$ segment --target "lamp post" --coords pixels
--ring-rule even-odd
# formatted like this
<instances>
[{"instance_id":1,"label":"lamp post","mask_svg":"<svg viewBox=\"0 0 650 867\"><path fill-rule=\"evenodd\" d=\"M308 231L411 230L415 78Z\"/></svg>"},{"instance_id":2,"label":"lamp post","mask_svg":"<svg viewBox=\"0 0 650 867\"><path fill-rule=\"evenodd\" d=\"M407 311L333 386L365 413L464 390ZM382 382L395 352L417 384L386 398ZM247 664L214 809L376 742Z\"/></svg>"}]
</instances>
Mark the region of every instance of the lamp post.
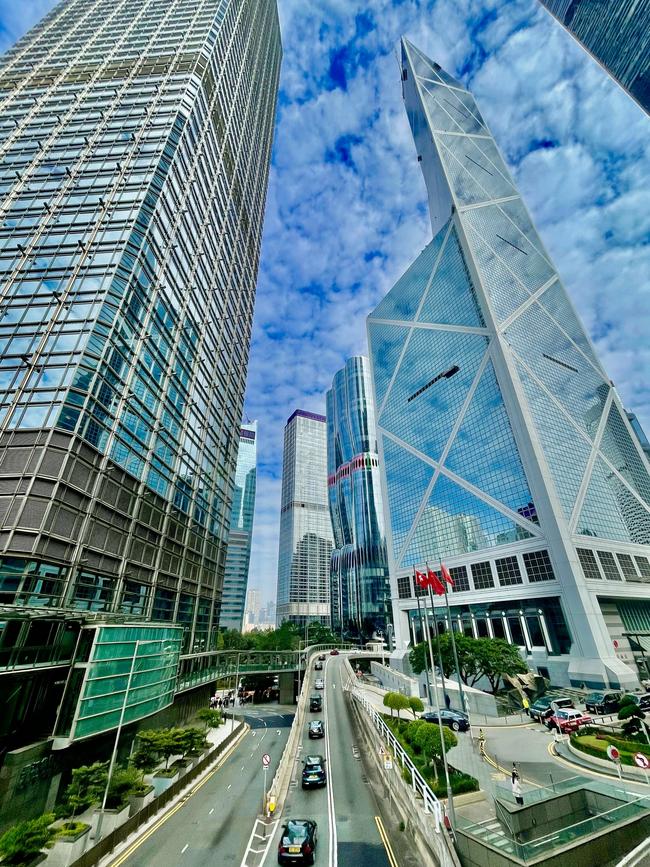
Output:
<instances>
[{"instance_id":1,"label":"lamp post","mask_svg":"<svg viewBox=\"0 0 650 867\"><path fill-rule=\"evenodd\" d=\"M118 747L130 690L135 670L135 664L138 656L139 648L142 646L161 643L161 639L143 640L137 639L135 643L134 651L129 672L118 724L116 731L114 743L108 770L107 782L105 788L95 836L97 840L101 839L101 830L113 772L117 756ZM168 650L168 645L162 649Z\"/></svg>"}]
</instances>

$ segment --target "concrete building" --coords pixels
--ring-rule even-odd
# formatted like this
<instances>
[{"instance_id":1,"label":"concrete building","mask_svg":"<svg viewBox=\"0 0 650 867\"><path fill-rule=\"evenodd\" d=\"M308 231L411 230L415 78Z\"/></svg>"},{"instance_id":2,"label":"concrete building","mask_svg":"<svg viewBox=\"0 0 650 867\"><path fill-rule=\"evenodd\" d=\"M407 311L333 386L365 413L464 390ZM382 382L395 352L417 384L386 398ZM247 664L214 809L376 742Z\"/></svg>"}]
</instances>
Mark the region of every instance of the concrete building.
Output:
<instances>
[{"instance_id":1,"label":"concrete building","mask_svg":"<svg viewBox=\"0 0 650 867\"><path fill-rule=\"evenodd\" d=\"M333 541L327 494L327 453L326 420L324 416L298 409L288 419L284 434L284 441L276 616L278 626L287 619L302 627L309 621L315 620L330 625L330 612L329 567Z\"/></svg>"},{"instance_id":2,"label":"concrete building","mask_svg":"<svg viewBox=\"0 0 650 867\"><path fill-rule=\"evenodd\" d=\"M0 150L2 158L0 250L0 507L2 514L0 577L0 748L0 810L10 803L13 816L43 811L56 769L64 766L77 743L98 737L89 753L104 758L124 705L127 736L137 722L168 707L209 677L209 653L216 643L281 56L276 0L124 0L68 0L59 4L0 60Z\"/></svg>"},{"instance_id":3,"label":"concrete building","mask_svg":"<svg viewBox=\"0 0 650 867\"><path fill-rule=\"evenodd\" d=\"M231 513L231 517L220 613L219 628L242 630L249 572L256 489L257 442L257 421L241 426Z\"/></svg>"},{"instance_id":4,"label":"concrete building","mask_svg":"<svg viewBox=\"0 0 650 867\"><path fill-rule=\"evenodd\" d=\"M441 629L452 627L474 636L499 636L519 646L530 667L558 684L635 687L645 675L650 628L650 467L614 388L595 353L471 93L405 39L402 43L402 83L405 105L428 192L433 238L367 320L384 494L397 647L401 653L418 637L412 568L447 563L454 579L451 622L437 609Z\"/></svg>"}]
</instances>

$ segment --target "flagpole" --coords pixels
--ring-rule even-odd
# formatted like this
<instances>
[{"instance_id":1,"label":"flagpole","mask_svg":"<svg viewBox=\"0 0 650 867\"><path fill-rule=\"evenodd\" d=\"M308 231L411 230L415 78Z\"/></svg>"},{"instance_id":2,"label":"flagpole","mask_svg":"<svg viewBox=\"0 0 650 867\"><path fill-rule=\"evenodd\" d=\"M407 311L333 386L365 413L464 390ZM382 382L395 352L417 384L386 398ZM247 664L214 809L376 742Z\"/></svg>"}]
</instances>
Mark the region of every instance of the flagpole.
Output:
<instances>
[{"instance_id":1,"label":"flagpole","mask_svg":"<svg viewBox=\"0 0 650 867\"><path fill-rule=\"evenodd\" d=\"M441 575L443 579L443 583L450 633L454 661L458 682L459 691L463 713L468 714L467 705L463 689L462 682L453 625L447 591L447 582L444 577L441 562Z\"/></svg>"},{"instance_id":2,"label":"flagpole","mask_svg":"<svg viewBox=\"0 0 650 867\"><path fill-rule=\"evenodd\" d=\"M444 731L442 721L438 696L437 684L435 678L435 669L433 665L433 656L430 631L427 630L428 635L429 651L431 659L435 687L436 705L441 742L441 749L447 789L447 801L450 819L455 828L455 817L452 792L449 774L444 736ZM440 643L438 635L432 589L430 579L428 583L429 596L431 607L431 613L437 638L438 649L440 652ZM441 663L441 677L445 678ZM427 563L427 578L429 572ZM444 678L442 681L444 690Z\"/></svg>"},{"instance_id":3,"label":"flagpole","mask_svg":"<svg viewBox=\"0 0 650 867\"><path fill-rule=\"evenodd\" d=\"M416 598L423 641L426 641L426 634L421 605L419 596L417 590L418 586L415 577L415 569L414 571L414 590ZM428 702L429 706L433 706L431 687L431 679L430 681L425 658L425 672L427 692ZM433 669L431 673L433 677L434 675Z\"/></svg>"}]
</instances>

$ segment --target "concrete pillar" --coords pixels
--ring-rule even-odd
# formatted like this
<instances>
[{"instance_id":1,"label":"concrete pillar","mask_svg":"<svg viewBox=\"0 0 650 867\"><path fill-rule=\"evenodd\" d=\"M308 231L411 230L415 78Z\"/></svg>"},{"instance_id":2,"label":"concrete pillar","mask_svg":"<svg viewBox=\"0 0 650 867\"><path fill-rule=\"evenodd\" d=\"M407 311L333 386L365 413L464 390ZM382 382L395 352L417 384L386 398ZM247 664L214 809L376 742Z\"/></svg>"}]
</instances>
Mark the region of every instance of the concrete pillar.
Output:
<instances>
[{"instance_id":1,"label":"concrete pillar","mask_svg":"<svg viewBox=\"0 0 650 867\"><path fill-rule=\"evenodd\" d=\"M296 700L295 689L296 676L295 672L283 672L279 674L279 704L294 704Z\"/></svg>"}]
</instances>

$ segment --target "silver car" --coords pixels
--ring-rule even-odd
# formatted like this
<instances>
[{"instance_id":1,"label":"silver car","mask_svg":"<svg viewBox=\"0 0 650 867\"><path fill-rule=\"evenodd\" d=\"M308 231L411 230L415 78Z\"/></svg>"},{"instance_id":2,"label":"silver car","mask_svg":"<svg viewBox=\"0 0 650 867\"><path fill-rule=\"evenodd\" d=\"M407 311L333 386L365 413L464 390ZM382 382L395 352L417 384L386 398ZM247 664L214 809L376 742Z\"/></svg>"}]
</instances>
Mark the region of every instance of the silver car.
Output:
<instances>
[{"instance_id":1,"label":"silver car","mask_svg":"<svg viewBox=\"0 0 650 867\"><path fill-rule=\"evenodd\" d=\"M323 690L325 685L324 680L319 678L315 682L314 686L316 690Z\"/></svg>"}]
</instances>

